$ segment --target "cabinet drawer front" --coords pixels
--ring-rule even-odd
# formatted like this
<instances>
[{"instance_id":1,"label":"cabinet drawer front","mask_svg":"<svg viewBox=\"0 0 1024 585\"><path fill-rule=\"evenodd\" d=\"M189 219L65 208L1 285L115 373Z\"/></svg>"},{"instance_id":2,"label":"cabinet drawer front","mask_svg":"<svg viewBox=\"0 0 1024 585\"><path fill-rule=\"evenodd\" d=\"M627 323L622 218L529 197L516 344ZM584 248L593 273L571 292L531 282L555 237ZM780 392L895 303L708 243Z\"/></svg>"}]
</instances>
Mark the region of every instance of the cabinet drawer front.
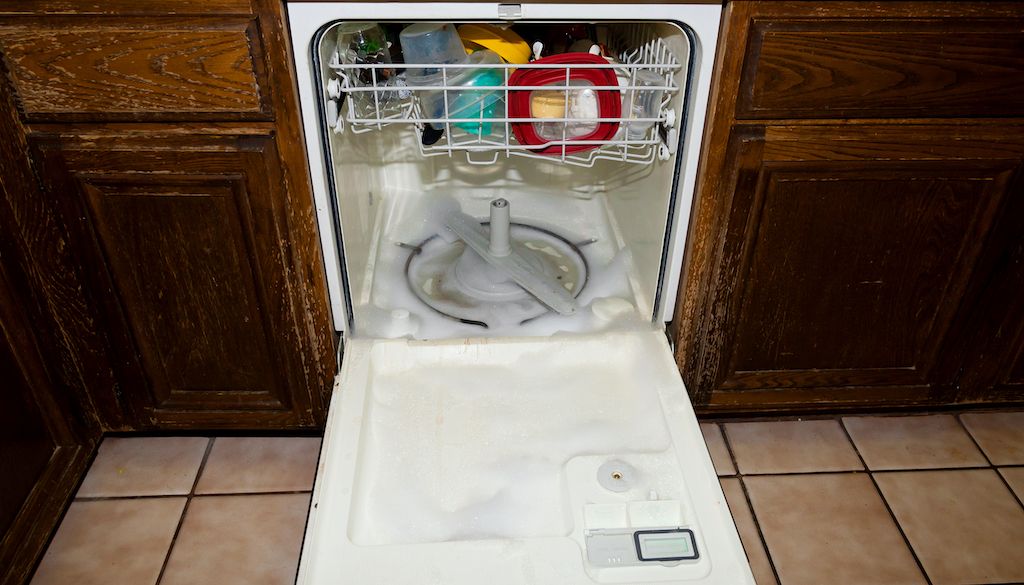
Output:
<instances>
[{"instance_id":1,"label":"cabinet drawer front","mask_svg":"<svg viewBox=\"0 0 1024 585\"><path fill-rule=\"evenodd\" d=\"M928 20L904 19L796 20L758 19L752 23L737 106L737 118L766 119L784 118L1006 116L1024 113L1024 20Z\"/></svg>"},{"instance_id":2,"label":"cabinet drawer front","mask_svg":"<svg viewBox=\"0 0 1024 585\"><path fill-rule=\"evenodd\" d=\"M251 18L219 19L120 19L114 24L96 24L97 20L51 19L17 20L17 26L0 26L0 48L16 90L22 111L29 120L79 119L201 119L208 116L223 119L266 119L271 111L261 89L266 87L255 23Z\"/></svg>"}]
</instances>

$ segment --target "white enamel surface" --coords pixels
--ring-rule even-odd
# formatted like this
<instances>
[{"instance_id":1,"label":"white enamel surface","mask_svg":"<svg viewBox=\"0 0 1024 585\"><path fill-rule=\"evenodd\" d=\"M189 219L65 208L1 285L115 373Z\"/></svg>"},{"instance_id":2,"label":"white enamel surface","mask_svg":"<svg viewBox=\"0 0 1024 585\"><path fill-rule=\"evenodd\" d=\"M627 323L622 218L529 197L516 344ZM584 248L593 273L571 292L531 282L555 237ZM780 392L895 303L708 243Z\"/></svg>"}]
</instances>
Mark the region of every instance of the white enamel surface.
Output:
<instances>
[{"instance_id":1,"label":"white enamel surface","mask_svg":"<svg viewBox=\"0 0 1024 585\"><path fill-rule=\"evenodd\" d=\"M662 331L533 338L417 342L404 340L350 340L332 400L299 572L298 584L386 583L390 585L564 585L602 583L690 583L725 585L754 583L697 423ZM672 566L596 567L583 561L587 504L626 505L621 517L641 524L674 510L695 533L700 559ZM609 460L623 460L636 470L635 483L625 492L612 492L601 487L596 472ZM588 521L616 524L615 515L591 509ZM652 490L664 504L646 504Z\"/></svg>"},{"instance_id":2,"label":"white enamel surface","mask_svg":"<svg viewBox=\"0 0 1024 585\"><path fill-rule=\"evenodd\" d=\"M310 53L313 35L322 26L335 20L405 20L426 19L495 20L498 15L498 3L307 3L295 2L288 5L292 41L297 59L296 67L311 176L328 277L328 286L336 327L343 331L346 312L342 290L341 273L328 189L324 152L316 105L321 92L314 86ZM655 321L667 321L671 319L683 261L686 233L694 189L701 134L703 130L721 7L713 5L679 5L604 4L586 6L587 20L629 20L641 16L646 19L686 23L695 33L694 71L691 80L690 108L686 122L683 149L678 155L683 159L665 264L667 268L661 291L662 300ZM652 207L653 219L644 214L613 213L618 224L616 228L637 251L656 244L643 242L651 221L664 212ZM522 20L572 20L580 17L581 5L530 4L522 6ZM371 237L359 237L358 226L350 226L352 233L346 234L346 254L366 256L373 251L357 249L376 241ZM398 190L411 186L403 178L399 163L393 175L378 179L370 178L371 186ZM631 199L643 198L641 184L623 181L619 192L624 206ZM584 182L591 170L572 167L564 181L567 186ZM637 271L642 279L650 279L656 263L645 256L638 261ZM359 274L349 274L353 289L360 287L373 263L364 262ZM561 171L541 171L542 175L558 175ZM358 182L361 171L356 171L354 179ZM366 211L372 223L372 211ZM654 301L641 299L638 304ZM407 176L419 175L412 171Z\"/></svg>"}]
</instances>

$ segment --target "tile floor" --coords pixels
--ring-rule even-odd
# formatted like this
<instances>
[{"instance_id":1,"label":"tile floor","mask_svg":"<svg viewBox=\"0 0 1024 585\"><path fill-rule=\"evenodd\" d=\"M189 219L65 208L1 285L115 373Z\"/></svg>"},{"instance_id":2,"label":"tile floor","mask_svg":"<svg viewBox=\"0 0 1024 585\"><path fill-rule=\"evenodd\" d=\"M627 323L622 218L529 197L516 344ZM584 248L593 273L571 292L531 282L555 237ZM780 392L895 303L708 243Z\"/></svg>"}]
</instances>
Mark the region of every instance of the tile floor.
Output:
<instances>
[{"instance_id":1,"label":"tile floor","mask_svg":"<svg viewBox=\"0 0 1024 585\"><path fill-rule=\"evenodd\" d=\"M703 431L758 585L971 585L1024 583L1024 412L910 416L844 417L823 420L703 423ZM288 585L294 581L320 441L312 438L217 437L106 438L31 584L122 585Z\"/></svg>"},{"instance_id":2,"label":"tile floor","mask_svg":"<svg viewBox=\"0 0 1024 585\"><path fill-rule=\"evenodd\" d=\"M320 438L292 437L153 437L149 438L106 438L37 570L30 585L286 585L294 582L320 446Z\"/></svg>"},{"instance_id":3,"label":"tile floor","mask_svg":"<svg viewBox=\"0 0 1024 585\"><path fill-rule=\"evenodd\" d=\"M758 585L967 585L1024 583L1024 412L904 416L849 416L823 420L703 423L702 428Z\"/></svg>"}]
</instances>

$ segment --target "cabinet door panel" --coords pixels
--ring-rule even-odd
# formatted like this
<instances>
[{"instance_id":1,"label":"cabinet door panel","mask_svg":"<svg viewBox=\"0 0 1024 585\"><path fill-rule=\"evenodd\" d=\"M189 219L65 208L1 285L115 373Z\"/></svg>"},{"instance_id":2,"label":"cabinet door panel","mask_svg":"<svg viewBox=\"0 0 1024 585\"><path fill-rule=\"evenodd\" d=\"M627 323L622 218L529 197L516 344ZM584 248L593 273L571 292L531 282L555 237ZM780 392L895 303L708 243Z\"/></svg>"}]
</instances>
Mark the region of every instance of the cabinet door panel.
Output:
<instances>
[{"instance_id":1,"label":"cabinet door panel","mask_svg":"<svg viewBox=\"0 0 1024 585\"><path fill-rule=\"evenodd\" d=\"M302 308L306 301L296 272L289 195L282 176L274 137L245 131L248 135L209 135L140 131L89 136L33 135L32 142L46 172L51 197L55 197L71 229L73 245L81 245L94 274L93 286L104 294L104 311L117 346L123 347L121 381L126 404L140 427L277 427L314 425L332 372L324 368L324 348L309 338L312 332Z\"/></svg>"},{"instance_id":2,"label":"cabinet door panel","mask_svg":"<svg viewBox=\"0 0 1024 585\"><path fill-rule=\"evenodd\" d=\"M961 296L989 220L1002 201L1010 171L998 162L993 167L965 170L950 162L911 165L898 161L878 161L868 168L852 171L842 162L827 164L815 162L762 167L758 191L762 193L751 218L756 230L747 238L747 263L741 274L743 286L731 365L722 387L758 387L766 372L786 377L792 386L870 383L881 381L925 384L928 380L928 368L951 315L945 300Z\"/></svg>"},{"instance_id":3,"label":"cabinet door panel","mask_svg":"<svg viewBox=\"0 0 1024 585\"><path fill-rule=\"evenodd\" d=\"M1024 402L1024 295L1024 199L1018 191L1014 210L1003 215L997 229L1004 243L1000 246L1004 251L995 260L982 285L983 295L975 311L966 317L960 329L968 340L964 352L963 367L955 398L961 402Z\"/></svg>"},{"instance_id":4,"label":"cabinet door panel","mask_svg":"<svg viewBox=\"0 0 1024 585\"><path fill-rule=\"evenodd\" d=\"M1015 128L1003 135L996 128L951 126L891 127L802 126L770 129L738 127L727 151L725 168L733 169L724 183L719 222L713 241L718 243L706 286L708 302L699 318L696 352L690 352L683 365L690 385L712 407L898 403L929 401L956 382L956 366L950 364L957 341L947 336L962 309L974 302L970 284L994 222L1021 189L1024 164L1024 134Z\"/></svg>"},{"instance_id":5,"label":"cabinet door panel","mask_svg":"<svg viewBox=\"0 0 1024 585\"><path fill-rule=\"evenodd\" d=\"M275 396L275 391L287 383L277 375L267 333L274 330L265 317L266 299L261 298L248 218L248 196L239 178L203 179L172 177L151 185L127 175L114 182L108 177L96 182L83 180L97 235L149 377L153 393L162 408L190 408L209 409L246 407L288 408L287 396Z\"/></svg>"}]
</instances>

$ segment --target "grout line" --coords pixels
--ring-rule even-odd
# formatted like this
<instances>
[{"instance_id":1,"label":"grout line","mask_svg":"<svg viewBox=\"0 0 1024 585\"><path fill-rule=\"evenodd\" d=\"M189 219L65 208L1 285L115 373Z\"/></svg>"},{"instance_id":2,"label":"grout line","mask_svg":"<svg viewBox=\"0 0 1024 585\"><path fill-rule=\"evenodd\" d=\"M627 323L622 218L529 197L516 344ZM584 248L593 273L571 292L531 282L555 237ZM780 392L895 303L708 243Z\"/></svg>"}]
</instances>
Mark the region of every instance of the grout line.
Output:
<instances>
[{"instance_id":1,"label":"grout line","mask_svg":"<svg viewBox=\"0 0 1024 585\"><path fill-rule=\"evenodd\" d=\"M968 436L979 451L990 467L995 467L988 455L974 436L970 430L962 420L959 414L954 417L963 430Z\"/></svg>"},{"instance_id":2,"label":"grout line","mask_svg":"<svg viewBox=\"0 0 1024 585\"><path fill-rule=\"evenodd\" d=\"M872 485L894 524L900 534L926 582L931 585L932 581L911 543L885 497L885 495L879 487L872 471L868 466L855 442L846 427L842 417L837 417L839 425L853 447L855 452L866 470L868 471L867 475L870 480Z\"/></svg>"},{"instance_id":3,"label":"grout line","mask_svg":"<svg viewBox=\"0 0 1024 585\"><path fill-rule=\"evenodd\" d=\"M811 475L834 474L850 474L880 472L900 472L923 471L952 471L979 470L990 469L990 466L939 467L901 468L869 469L866 467L862 469L845 469L783 472L763 472L740 474L739 475L755 477L758 476L792 476ZM734 477L732 476L720 476L723 477Z\"/></svg>"},{"instance_id":4,"label":"grout line","mask_svg":"<svg viewBox=\"0 0 1024 585\"><path fill-rule=\"evenodd\" d=\"M1004 476L1000 471L1000 467L1021 467L1021 465L1015 465L999 466L995 465L967 427L960 418L960 416L955 416L960 425L968 435L972 441L989 463L996 475L1004 485L1011 495L1024 510L1024 499L1018 496L1016 492Z\"/></svg>"},{"instance_id":5,"label":"grout line","mask_svg":"<svg viewBox=\"0 0 1024 585\"><path fill-rule=\"evenodd\" d=\"M146 500L163 499L209 497L238 496L275 495L302 494L307 494L312 492L312 488L307 489L293 490L264 490L248 492L225 492L203 493L186 493L168 494L117 496L100 496L76 498L76 501L85 502L127 500Z\"/></svg>"},{"instance_id":6,"label":"grout line","mask_svg":"<svg viewBox=\"0 0 1024 585\"><path fill-rule=\"evenodd\" d=\"M782 584L781 580L768 546L751 500L746 486L739 468L735 454L727 437L724 425L715 423L718 427L724 443L735 471L735 477L739 482L742 494L746 503L759 538L759 542L769 563L770 568L777 584ZM748 556L748 567L749 565L749 554Z\"/></svg>"},{"instance_id":7,"label":"grout line","mask_svg":"<svg viewBox=\"0 0 1024 585\"><path fill-rule=\"evenodd\" d=\"M192 486L188 495L176 528L160 569L155 585L160 585L167 569L172 551L180 534L185 518L188 512L193 495L202 475L214 444L215 438L209 437L207 446L202 460L198 469Z\"/></svg>"},{"instance_id":8,"label":"grout line","mask_svg":"<svg viewBox=\"0 0 1024 585\"><path fill-rule=\"evenodd\" d=\"M726 433L725 424L723 423L712 423L719 427L719 431L728 453L734 469L734 475L738 477L744 475L740 470L737 459Z\"/></svg>"},{"instance_id":9,"label":"grout line","mask_svg":"<svg viewBox=\"0 0 1024 585\"><path fill-rule=\"evenodd\" d=\"M107 501L118 500L142 500L184 498L190 497L188 493L169 493L167 494L137 495L111 496L93 496L76 498L76 501L85 502Z\"/></svg>"},{"instance_id":10,"label":"grout line","mask_svg":"<svg viewBox=\"0 0 1024 585\"><path fill-rule=\"evenodd\" d=\"M193 494L192 498L221 497L244 496L288 495L303 494L312 494L312 488L300 490L276 490L249 492L228 492L206 493Z\"/></svg>"},{"instance_id":11,"label":"grout line","mask_svg":"<svg viewBox=\"0 0 1024 585\"><path fill-rule=\"evenodd\" d=\"M756 513L746 485L742 478L737 478L741 487L741 491L760 539L760 543L764 551L775 580L777 584L781 584L782 582L772 556Z\"/></svg>"}]
</instances>

